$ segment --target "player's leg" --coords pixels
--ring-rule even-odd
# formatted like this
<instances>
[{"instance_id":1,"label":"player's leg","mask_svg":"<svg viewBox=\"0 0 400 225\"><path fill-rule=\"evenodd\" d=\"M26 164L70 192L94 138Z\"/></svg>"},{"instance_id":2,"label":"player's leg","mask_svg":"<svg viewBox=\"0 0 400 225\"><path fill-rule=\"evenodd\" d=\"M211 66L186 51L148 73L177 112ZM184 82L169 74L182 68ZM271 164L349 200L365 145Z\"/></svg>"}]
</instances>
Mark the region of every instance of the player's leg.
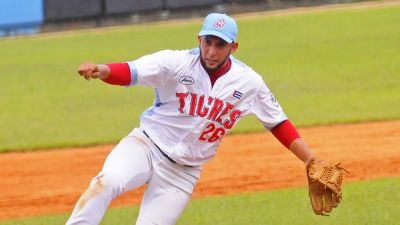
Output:
<instances>
[{"instance_id":1,"label":"player's leg","mask_svg":"<svg viewBox=\"0 0 400 225\"><path fill-rule=\"evenodd\" d=\"M139 138L131 134L122 139L120 143L114 148L105 161L102 171L92 181L89 187L76 204L71 216L67 222L67 224L77 224L81 225L85 224L99 224L112 199L118 196L124 192L140 186L146 183L149 179L151 172L151 156L148 147Z\"/></svg>"},{"instance_id":2,"label":"player's leg","mask_svg":"<svg viewBox=\"0 0 400 225\"><path fill-rule=\"evenodd\" d=\"M174 225L183 211L190 199L194 188L199 177L201 169L200 167L191 167L179 166L170 162L164 156L160 155L157 149L152 149L152 153L153 173L142 201L139 214L136 225L160 224L161 225Z\"/></svg>"}]
</instances>

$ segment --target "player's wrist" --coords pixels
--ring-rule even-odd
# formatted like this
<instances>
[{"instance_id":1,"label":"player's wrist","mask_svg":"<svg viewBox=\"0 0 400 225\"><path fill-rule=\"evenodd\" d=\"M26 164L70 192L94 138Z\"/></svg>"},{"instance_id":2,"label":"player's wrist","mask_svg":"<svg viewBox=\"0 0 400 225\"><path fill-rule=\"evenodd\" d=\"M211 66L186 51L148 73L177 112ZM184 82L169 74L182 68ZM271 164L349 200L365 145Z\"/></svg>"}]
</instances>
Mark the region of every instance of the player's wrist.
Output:
<instances>
[{"instance_id":1,"label":"player's wrist","mask_svg":"<svg viewBox=\"0 0 400 225\"><path fill-rule=\"evenodd\" d=\"M306 157L303 161L305 165L307 165L312 161L317 159L317 158L314 154L310 154L310 155Z\"/></svg>"},{"instance_id":2,"label":"player's wrist","mask_svg":"<svg viewBox=\"0 0 400 225\"><path fill-rule=\"evenodd\" d=\"M98 64L97 66L99 73L99 78L103 80L108 78L110 74L110 70L108 66L109 65L102 64Z\"/></svg>"}]
</instances>

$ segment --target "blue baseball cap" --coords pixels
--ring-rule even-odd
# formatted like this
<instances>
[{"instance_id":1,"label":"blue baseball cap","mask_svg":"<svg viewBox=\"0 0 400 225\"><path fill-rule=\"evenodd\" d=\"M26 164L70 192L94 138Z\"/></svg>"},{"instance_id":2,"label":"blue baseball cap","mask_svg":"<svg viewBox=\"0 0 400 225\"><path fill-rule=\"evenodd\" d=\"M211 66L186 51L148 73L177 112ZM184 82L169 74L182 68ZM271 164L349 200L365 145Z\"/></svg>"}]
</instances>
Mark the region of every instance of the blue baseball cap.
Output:
<instances>
[{"instance_id":1,"label":"blue baseball cap","mask_svg":"<svg viewBox=\"0 0 400 225\"><path fill-rule=\"evenodd\" d=\"M211 35L216 36L224 40L229 43L236 41L238 30L237 25L234 19L225 14L215 13L210 13L205 17L201 30L198 35L200 36Z\"/></svg>"}]
</instances>

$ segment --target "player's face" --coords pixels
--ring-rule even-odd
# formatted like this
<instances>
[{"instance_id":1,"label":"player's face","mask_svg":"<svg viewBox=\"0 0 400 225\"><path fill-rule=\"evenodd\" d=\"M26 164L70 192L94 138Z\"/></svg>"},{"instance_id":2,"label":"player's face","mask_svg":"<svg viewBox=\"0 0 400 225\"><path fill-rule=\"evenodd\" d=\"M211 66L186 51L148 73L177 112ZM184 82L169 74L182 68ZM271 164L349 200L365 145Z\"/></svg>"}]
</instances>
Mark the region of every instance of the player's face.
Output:
<instances>
[{"instance_id":1,"label":"player's face","mask_svg":"<svg viewBox=\"0 0 400 225\"><path fill-rule=\"evenodd\" d=\"M198 38L200 49L202 61L203 61L207 70L215 70L219 68L225 64L230 54L234 53L238 47L238 42L228 43L224 41L224 40L220 38L215 36L208 35L206 36L199 36Z\"/></svg>"}]
</instances>

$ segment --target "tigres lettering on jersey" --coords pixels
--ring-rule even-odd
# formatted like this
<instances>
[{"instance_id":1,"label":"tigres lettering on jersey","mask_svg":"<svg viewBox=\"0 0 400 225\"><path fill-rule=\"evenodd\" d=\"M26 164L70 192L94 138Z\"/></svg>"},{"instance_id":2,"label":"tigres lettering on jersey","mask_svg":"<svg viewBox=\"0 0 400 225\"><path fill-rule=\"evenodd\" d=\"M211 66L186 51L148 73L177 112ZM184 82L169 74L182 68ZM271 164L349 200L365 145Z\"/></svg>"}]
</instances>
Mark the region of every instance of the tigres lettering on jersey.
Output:
<instances>
[{"instance_id":1,"label":"tigres lettering on jersey","mask_svg":"<svg viewBox=\"0 0 400 225\"><path fill-rule=\"evenodd\" d=\"M201 165L214 156L217 148L223 136L227 134L244 115L255 114L266 128L270 129L287 118L283 111L262 79L256 72L231 56L232 65L229 71L218 79L212 87L209 76L200 63L200 53L198 49L179 51L166 50L142 57L132 62L128 62L131 72L131 85L144 86L155 88L156 97L153 106L148 109L141 115L140 128L146 131L163 151L177 162L184 165Z\"/></svg>"}]
</instances>

